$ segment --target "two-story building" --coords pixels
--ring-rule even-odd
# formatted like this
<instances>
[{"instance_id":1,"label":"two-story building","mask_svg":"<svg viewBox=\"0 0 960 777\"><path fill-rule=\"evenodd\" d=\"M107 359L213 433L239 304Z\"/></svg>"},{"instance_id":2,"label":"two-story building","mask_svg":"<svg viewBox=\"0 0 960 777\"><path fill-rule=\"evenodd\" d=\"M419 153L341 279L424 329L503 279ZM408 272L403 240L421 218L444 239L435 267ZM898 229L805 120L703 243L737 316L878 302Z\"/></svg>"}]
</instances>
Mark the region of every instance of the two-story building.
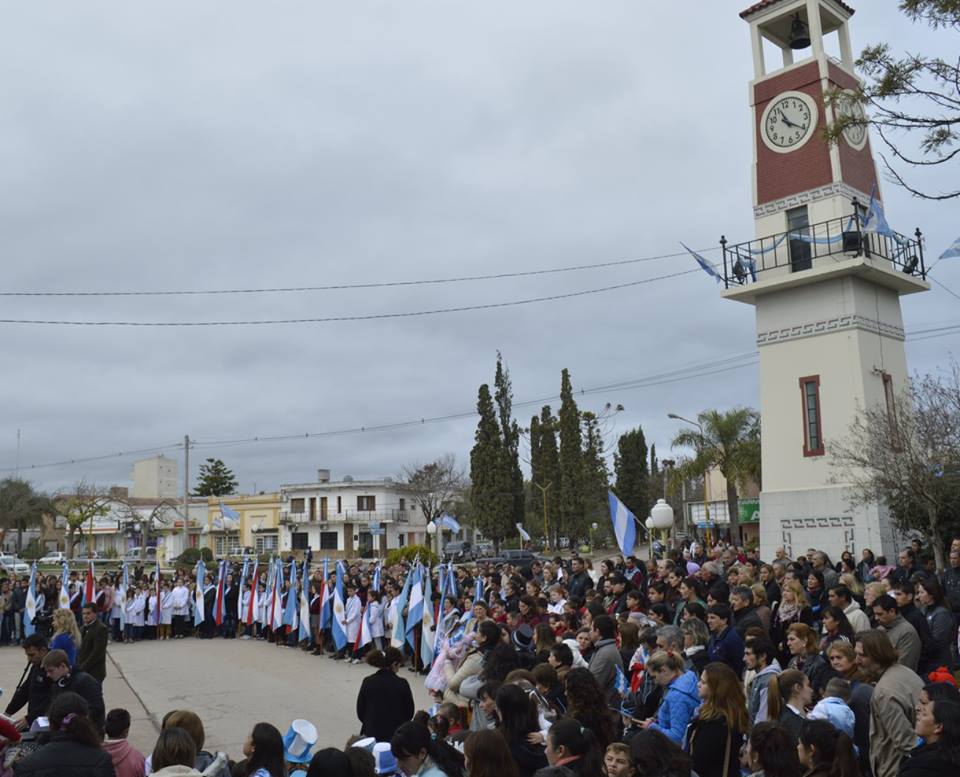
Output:
<instances>
[{"instance_id":1,"label":"two-story building","mask_svg":"<svg viewBox=\"0 0 960 777\"><path fill-rule=\"evenodd\" d=\"M234 495L219 497L210 497L207 501L207 518L204 530L204 546L209 547L218 559L233 551L245 547L252 548L259 554L271 554L280 550L280 494L276 492L263 492L255 495ZM232 519L223 515L220 507L221 503L239 517Z\"/></svg>"},{"instance_id":2,"label":"two-story building","mask_svg":"<svg viewBox=\"0 0 960 777\"><path fill-rule=\"evenodd\" d=\"M392 478L357 480L348 475L337 481L330 481L330 470L320 469L315 483L281 485L280 491L280 550L305 550L309 547L332 558L381 555L389 550L412 544L428 543L425 518L414 502L414 498L407 484L395 482Z\"/></svg>"}]
</instances>

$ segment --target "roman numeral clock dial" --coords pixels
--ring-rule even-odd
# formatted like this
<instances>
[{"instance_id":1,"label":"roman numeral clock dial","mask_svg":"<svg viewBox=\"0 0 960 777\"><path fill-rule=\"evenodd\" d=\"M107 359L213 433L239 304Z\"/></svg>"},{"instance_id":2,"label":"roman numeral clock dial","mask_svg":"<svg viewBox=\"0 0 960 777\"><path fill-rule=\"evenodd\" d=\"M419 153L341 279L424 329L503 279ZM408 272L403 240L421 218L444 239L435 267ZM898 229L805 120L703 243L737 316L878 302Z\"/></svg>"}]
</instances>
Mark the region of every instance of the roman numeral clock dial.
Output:
<instances>
[{"instance_id":1,"label":"roman numeral clock dial","mask_svg":"<svg viewBox=\"0 0 960 777\"><path fill-rule=\"evenodd\" d=\"M777 153L788 153L805 144L812 136L817 123L817 108L812 98L802 92L784 92L773 99L765 109L761 117L761 136L766 146Z\"/></svg>"}]
</instances>

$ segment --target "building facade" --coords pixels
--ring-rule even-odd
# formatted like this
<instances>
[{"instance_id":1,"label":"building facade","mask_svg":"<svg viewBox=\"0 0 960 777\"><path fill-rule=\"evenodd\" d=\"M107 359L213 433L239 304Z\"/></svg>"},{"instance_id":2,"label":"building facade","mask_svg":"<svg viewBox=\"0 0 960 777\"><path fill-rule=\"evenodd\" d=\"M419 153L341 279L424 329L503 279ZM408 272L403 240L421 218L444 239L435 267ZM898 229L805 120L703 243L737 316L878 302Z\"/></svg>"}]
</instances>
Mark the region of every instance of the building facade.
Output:
<instances>
[{"instance_id":1,"label":"building facade","mask_svg":"<svg viewBox=\"0 0 960 777\"><path fill-rule=\"evenodd\" d=\"M207 513L203 533L203 546L210 548L216 558L221 558L231 552L249 549L259 554L271 554L281 551L279 518L280 514L280 492L271 492L252 495L234 495L207 498ZM234 519L224 516L220 508L221 503L240 517Z\"/></svg>"}]
</instances>

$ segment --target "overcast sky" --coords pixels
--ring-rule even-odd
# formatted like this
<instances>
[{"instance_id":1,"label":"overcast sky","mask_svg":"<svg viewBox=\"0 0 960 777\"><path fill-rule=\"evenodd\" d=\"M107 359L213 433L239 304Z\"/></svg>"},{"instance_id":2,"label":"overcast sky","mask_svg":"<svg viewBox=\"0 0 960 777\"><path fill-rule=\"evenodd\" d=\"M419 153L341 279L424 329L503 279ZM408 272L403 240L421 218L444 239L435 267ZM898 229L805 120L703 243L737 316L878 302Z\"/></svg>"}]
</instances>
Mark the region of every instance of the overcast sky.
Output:
<instances>
[{"instance_id":1,"label":"overcast sky","mask_svg":"<svg viewBox=\"0 0 960 777\"><path fill-rule=\"evenodd\" d=\"M430 2L232 2L12 4L0 33L0 231L3 291L60 291L215 289L389 282L563 267L675 253L680 240L700 248L753 238L750 186L751 122L746 93L752 70L747 25L737 15L746 2ZM133 456L31 470L28 465L171 445L189 436L202 442L373 426L471 411L480 382L491 381L498 348L510 369L517 403L556 395L564 366L581 389L643 378L754 351L753 308L723 300L709 277L695 273L606 293L514 307L411 318L315 324L181 329L0 325L0 468L14 468L20 428L22 474L47 490L76 483L126 484ZM0 318L160 321L200 321L366 315L494 303L609 286L691 269L693 261L683 256L606 269L453 284L279 294L112 298L0 298ZM381 477L452 451L466 464L476 423L470 417L385 432L367 432L280 443L197 447L190 459L218 456L234 469L245 492L312 480L319 465L339 476ZM610 389L581 397L583 409L622 403L611 436L640 424L665 456L677 426L665 416L758 402L756 366L651 387ZM858 2L851 33L856 50L895 34L898 49L955 52L956 36L910 25L889 2ZM883 185L888 221L903 233L920 226L935 257L960 233L959 203L921 203L888 183ZM903 302L907 330L960 321L960 302L938 287ZM955 335L907 345L911 371L936 371L958 345ZM938 266L934 276L960 293L960 259ZM933 190L955 186L957 165L922 179ZM539 405L516 412L524 424Z\"/></svg>"}]
</instances>

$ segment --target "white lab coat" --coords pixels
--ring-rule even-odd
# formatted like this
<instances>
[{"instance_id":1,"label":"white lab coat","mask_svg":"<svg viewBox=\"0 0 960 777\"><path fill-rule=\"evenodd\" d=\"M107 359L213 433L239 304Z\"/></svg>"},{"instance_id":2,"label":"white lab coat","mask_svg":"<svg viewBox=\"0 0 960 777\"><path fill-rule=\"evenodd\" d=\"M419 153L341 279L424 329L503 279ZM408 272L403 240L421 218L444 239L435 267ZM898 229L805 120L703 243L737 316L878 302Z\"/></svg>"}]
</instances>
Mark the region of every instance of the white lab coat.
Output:
<instances>
[{"instance_id":1,"label":"white lab coat","mask_svg":"<svg viewBox=\"0 0 960 777\"><path fill-rule=\"evenodd\" d=\"M146 626L157 626L157 597L155 593L152 593L149 598L146 616Z\"/></svg>"},{"instance_id":2,"label":"white lab coat","mask_svg":"<svg viewBox=\"0 0 960 777\"><path fill-rule=\"evenodd\" d=\"M169 591L161 593L161 625L171 625L174 612L174 600L173 593Z\"/></svg>"},{"instance_id":3,"label":"white lab coat","mask_svg":"<svg viewBox=\"0 0 960 777\"><path fill-rule=\"evenodd\" d=\"M368 610L367 614L370 625L370 636L374 638L384 636L384 624L382 614L382 606L379 602L368 600L367 608Z\"/></svg>"},{"instance_id":4,"label":"white lab coat","mask_svg":"<svg viewBox=\"0 0 960 777\"><path fill-rule=\"evenodd\" d=\"M144 626L144 611L146 604L146 598L143 593L139 593L128 601L127 606L127 621L130 625L140 627Z\"/></svg>"},{"instance_id":5,"label":"white lab coat","mask_svg":"<svg viewBox=\"0 0 960 777\"><path fill-rule=\"evenodd\" d=\"M184 585L178 585L173 588L171 593L172 599L171 603L172 611L172 615L177 616L184 616L189 614L189 608L190 592Z\"/></svg>"},{"instance_id":6,"label":"white lab coat","mask_svg":"<svg viewBox=\"0 0 960 777\"><path fill-rule=\"evenodd\" d=\"M359 634L361 609L362 609L360 599L355 595L346 600L344 619L346 622L345 629L348 643L352 645L356 640Z\"/></svg>"}]
</instances>

